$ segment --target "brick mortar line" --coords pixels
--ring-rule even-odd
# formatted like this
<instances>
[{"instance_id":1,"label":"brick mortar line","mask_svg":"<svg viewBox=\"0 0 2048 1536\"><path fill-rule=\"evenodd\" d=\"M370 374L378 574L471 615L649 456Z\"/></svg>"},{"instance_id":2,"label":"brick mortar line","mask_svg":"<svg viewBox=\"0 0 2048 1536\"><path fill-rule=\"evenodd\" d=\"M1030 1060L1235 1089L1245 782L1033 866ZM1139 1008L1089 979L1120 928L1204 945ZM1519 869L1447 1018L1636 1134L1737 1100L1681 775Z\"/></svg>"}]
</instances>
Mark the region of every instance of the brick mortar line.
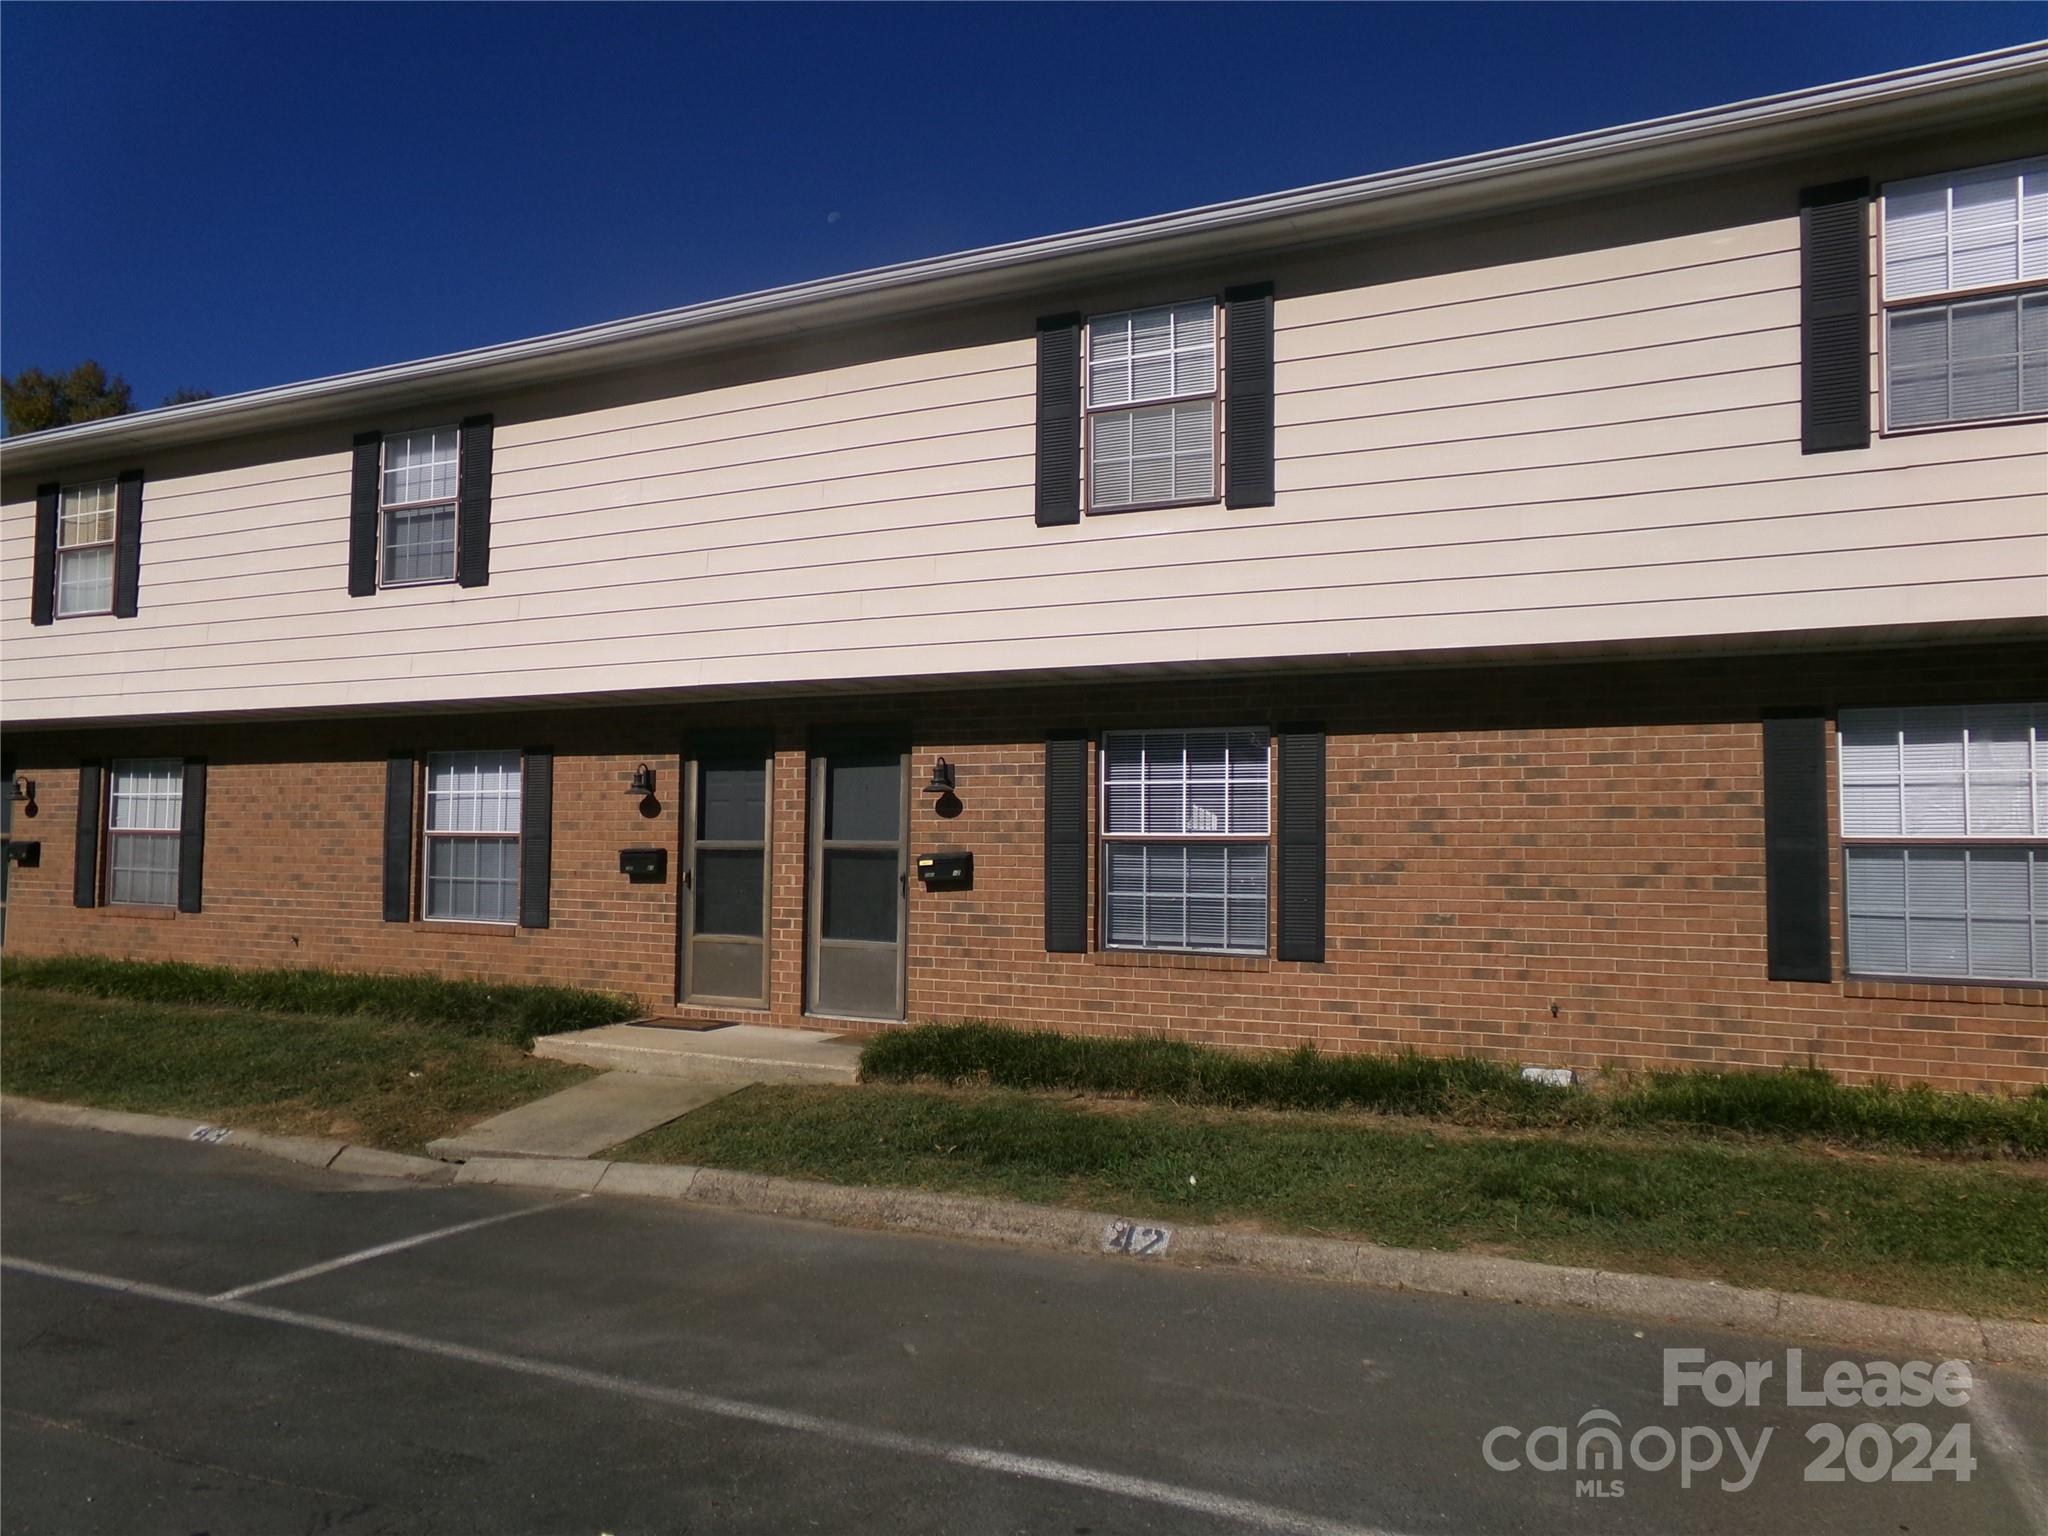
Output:
<instances>
[{"instance_id":1,"label":"brick mortar line","mask_svg":"<svg viewBox=\"0 0 2048 1536\"><path fill-rule=\"evenodd\" d=\"M2048 1371L2048 1325L1904 1308L1678 1278L1544 1264L1526 1260L1393 1248L1356 1240L1265 1234L1161 1221L1170 1241L1156 1261L1125 1257L1125 1262L1221 1266L1384 1289L1555 1307L1609 1316L1734 1329L1875 1349L1996 1362ZM93 1109L0 1094L0 1110L12 1119L190 1141L208 1141L207 1132L226 1132L211 1142L341 1172L473 1185L500 1185L671 1200L760 1214L1103 1256L1114 1215L986 1197L830 1183L694 1166L568 1159L478 1157L459 1166L331 1141L253 1133L172 1117Z\"/></svg>"}]
</instances>

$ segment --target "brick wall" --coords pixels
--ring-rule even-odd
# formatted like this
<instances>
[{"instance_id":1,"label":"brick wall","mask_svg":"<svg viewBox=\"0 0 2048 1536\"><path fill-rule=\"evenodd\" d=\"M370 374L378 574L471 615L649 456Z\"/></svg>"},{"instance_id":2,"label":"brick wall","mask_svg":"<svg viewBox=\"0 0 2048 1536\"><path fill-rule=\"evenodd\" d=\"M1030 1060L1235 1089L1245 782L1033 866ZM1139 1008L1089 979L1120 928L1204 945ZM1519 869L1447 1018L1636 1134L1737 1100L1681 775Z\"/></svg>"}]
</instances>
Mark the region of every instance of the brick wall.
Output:
<instances>
[{"instance_id":1,"label":"brick wall","mask_svg":"<svg viewBox=\"0 0 2048 1536\"><path fill-rule=\"evenodd\" d=\"M1219 679L662 709L16 736L17 771L37 779L40 815L15 833L44 840L43 867L17 873L9 906L7 949L434 971L613 987L679 1017L733 1016L675 1007L677 882L633 886L616 869L619 848L655 843L680 860L680 768L690 730L767 725L776 739L770 859L770 1022L802 1021L806 742L813 727L896 724L913 744L912 854L959 846L976 855L971 891L910 891L908 1012L913 1019L973 1017L1103 1032L1164 1031L1231 1045L1455 1051L1574 1066L1817 1062L1854 1079L1882 1075L1978 1089L2048 1083L2048 989L1911 985L1841 979L1840 857L1836 857L1835 982L1786 984L1765 979L1759 717L1768 708L2013 700L2040 693L2041 647L2013 644L1876 653ZM1270 723L1318 718L1329 728L1329 957L1320 966L1232 957L1043 953L1041 908L1042 738L1048 728ZM385 752L528 744L556 748L553 926L543 932L381 922L380 846ZM70 906L76 760L117 755L207 755L210 767L205 912L172 916ZM945 819L920 789L939 755L958 767L959 814ZM640 761L657 768L661 799L650 816L625 787Z\"/></svg>"}]
</instances>

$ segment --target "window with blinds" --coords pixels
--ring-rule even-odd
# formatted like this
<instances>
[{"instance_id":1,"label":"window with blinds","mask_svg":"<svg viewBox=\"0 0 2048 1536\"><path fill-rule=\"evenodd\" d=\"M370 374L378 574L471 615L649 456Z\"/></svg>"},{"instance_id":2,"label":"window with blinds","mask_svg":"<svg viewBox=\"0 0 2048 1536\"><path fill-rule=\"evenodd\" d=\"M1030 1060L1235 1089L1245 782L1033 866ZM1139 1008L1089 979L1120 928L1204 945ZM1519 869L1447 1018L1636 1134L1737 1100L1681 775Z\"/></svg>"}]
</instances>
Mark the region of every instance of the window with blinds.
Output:
<instances>
[{"instance_id":1,"label":"window with blinds","mask_svg":"<svg viewBox=\"0 0 2048 1536\"><path fill-rule=\"evenodd\" d=\"M381 491L381 585L390 586L454 581L456 573L457 500L459 480L459 432L452 426L389 436L384 440Z\"/></svg>"},{"instance_id":2,"label":"window with blinds","mask_svg":"<svg viewBox=\"0 0 2048 1536\"><path fill-rule=\"evenodd\" d=\"M426 761L422 915L425 919L513 924L519 917L519 853L523 786L522 753L515 751L433 753Z\"/></svg>"},{"instance_id":3,"label":"window with blinds","mask_svg":"<svg viewBox=\"0 0 2048 1536\"><path fill-rule=\"evenodd\" d=\"M1848 961L1851 973L1936 979L2048 980L2048 704L1844 711L1838 722L1841 833L1844 841Z\"/></svg>"},{"instance_id":4,"label":"window with blinds","mask_svg":"<svg viewBox=\"0 0 2048 1536\"><path fill-rule=\"evenodd\" d=\"M113 761L108 777L106 899L115 905L175 906L177 902L182 822L184 765L181 759L133 759Z\"/></svg>"},{"instance_id":5,"label":"window with blinds","mask_svg":"<svg viewBox=\"0 0 2048 1536\"><path fill-rule=\"evenodd\" d=\"M1271 815L1269 734L1253 729L1105 733L1102 744L1103 943L1112 948L1263 954L1267 949Z\"/></svg>"},{"instance_id":6,"label":"window with blinds","mask_svg":"<svg viewBox=\"0 0 2048 1536\"><path fill-rule=\"evenodd\" d=\"M1216 305L1206 300L1100 316L1087 322L1086 409L1088 424L1088 505L1093 512L1212 500L1217 494L1218 369Z\"/></svg>"},{"instance_id":7,"label":"window with blinds","mask_svg":"<svg viewBox=\"0 0 2048 1536\"><path fill-rule=\"evenodd\" d=\"M1884 189L1882 227L1886 424L1898 429L2048 413L2048 156L2027 161L1892 184Z\"/></svg>"}]
</instances>

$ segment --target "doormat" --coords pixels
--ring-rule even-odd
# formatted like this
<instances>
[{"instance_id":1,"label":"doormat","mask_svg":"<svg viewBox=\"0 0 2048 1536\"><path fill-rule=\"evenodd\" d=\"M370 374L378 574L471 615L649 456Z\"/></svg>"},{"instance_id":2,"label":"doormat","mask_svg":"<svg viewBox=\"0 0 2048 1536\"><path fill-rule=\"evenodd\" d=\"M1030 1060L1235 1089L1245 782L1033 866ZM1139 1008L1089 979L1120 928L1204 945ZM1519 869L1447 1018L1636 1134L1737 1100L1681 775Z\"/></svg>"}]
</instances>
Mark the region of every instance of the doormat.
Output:
<instances>
[{"instance_id":1,"label":"doormat","mask_svg":"<svg viewBox=\"0 0 2048 1536\"><path fill-rule=\"evenodd\" d=\"M653 1027L689 1032L712 1032L736 1026L736 1021L696 1021L654 1016L647 1016L626 1021L629 1025Z\"/></svg>"}]
</instances>

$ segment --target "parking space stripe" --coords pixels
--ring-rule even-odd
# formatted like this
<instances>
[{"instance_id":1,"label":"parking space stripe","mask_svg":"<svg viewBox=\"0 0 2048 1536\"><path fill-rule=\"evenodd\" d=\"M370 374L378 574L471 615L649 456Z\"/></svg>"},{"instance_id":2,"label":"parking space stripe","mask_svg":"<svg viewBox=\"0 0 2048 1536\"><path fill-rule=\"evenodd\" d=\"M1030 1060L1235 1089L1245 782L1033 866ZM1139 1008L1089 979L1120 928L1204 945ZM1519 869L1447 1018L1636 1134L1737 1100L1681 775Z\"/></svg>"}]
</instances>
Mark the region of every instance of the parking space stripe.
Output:
<instances>
[{"instance_id":1,"label":"parking space stripe","mask_svg":"<svg viewBox=\"0 0 2048 1536\"><path fill-rule=\"evenodd\" d=\"M1089 1490L1225 1521L1279 1536L1401 1536L1395 1532L1296 1512L1238 1497L1043 1457L1029 1456L876 1428L817 1415L540 1360L223 1296L218 1297L15 1257L0 1256L0 1269L104 1291L291 1327L593 1390L701 1414L962 1467Z\"/></svg>"},{"instance_id":2,"label":"parking space stripe","mask_svg":"<svg viewBox=\"0 0 2048 1536\"><path fill-rule=\"evenodd\" d=\"M559 1208L573 1200L538 1205L457 1224L378 1245L280 1275L221 1292L209 1299L215 1301L232 1301L259 1292L325 1274L369 1260L399 1252L448 1237ZM586 1199L588 1195L576 1195L575 1200Z\"/></svg>"}]
</instances>

